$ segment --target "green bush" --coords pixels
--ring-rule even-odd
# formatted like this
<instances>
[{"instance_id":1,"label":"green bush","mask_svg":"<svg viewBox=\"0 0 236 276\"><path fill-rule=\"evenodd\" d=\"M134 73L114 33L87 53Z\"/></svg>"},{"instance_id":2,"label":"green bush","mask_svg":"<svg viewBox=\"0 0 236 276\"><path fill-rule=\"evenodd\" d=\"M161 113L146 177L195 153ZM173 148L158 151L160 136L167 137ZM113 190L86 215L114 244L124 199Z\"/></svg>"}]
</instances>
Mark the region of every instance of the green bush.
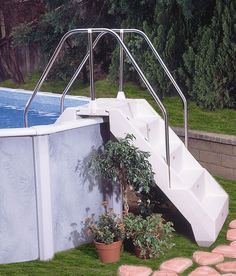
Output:
<instances>
[{"instance_id":1,"label":"green bush","mask_svg":"<svg viewBox=\"0 0 236 276\"><path fill-rule=\"evenodd\" d=\"M125 213L128 213L129 208L127 200L127 190L132 188L141 201L140 205L148 207L147 203L147 199L145 197L145 202L142 201L142 194L148 195L151 187L156 186L154 179L154 172L152 171L152 167L148 159L151 153L145 152L140 150L131 143L136 138L132 135L128 134L125 138L117 141L108 141L106 145L97 152L92 158L92 167L98 172L106 179L114 185L120 184L122 189L123 195L124 209Z\"/></svg>"},{"instance_id":2,"label":"green bush","mask_svg":"<svg viewBox=\"0 0 236 276\"><path fill-rule=\"evenodd\" d=\"M88 228L89 232L92 236L94 240L94 241L107 244L111 244L112 243L123 239L124 235L124 227L121 218L115 214L112 210L108 210L110 211L107 211L99 217L98 221L94 221L94 217L88 218L86 220L86 224Z\"/></svg>"},{"instance_id":3,"label":"green bush","mask_svg":"<svg viewBox=\"0 0 236 276\"><path fill-rule=\"evenodd\" d=\"M188 49L183 56L184 61L184 65L186 72L185 76L186 84L189 89L189 93L193 100L201 107L212 110L219 108L229 107L234 108L236 107L236 80L234 76L236 69L236 57L235 53L236 41L236 31L235 27L236 15L236 3L232 0L227 0L223 1L219 0L216 3L215 13L209 26L199 27L199 29L193 44Z\"/></svg>"},{"instance_id":4,"label":"green bush","mask_svg":"<svg viewBox=\"0 0 236 276\"><path fill-rule=\"evenodd\" d=\"M141 216L136 216L131 213L127 214L123 219L125 227L125 234L128 239L131 239L135 247L140 251L141 257L146 258L152 258L157 257L162 254L167 250L173 247L175 245L171 241L172 235L174 230L172 226L174 225L170 222L165 222L160 214L153 214L144 218Z\"/></svg>"}]
</instances>

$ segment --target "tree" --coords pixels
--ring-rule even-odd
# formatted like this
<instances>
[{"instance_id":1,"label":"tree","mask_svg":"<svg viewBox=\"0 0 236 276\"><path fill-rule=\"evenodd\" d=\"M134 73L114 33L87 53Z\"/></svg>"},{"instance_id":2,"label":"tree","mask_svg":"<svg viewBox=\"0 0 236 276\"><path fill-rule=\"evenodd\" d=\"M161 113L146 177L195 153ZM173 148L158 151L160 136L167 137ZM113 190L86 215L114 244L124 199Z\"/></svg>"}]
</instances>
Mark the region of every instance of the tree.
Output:
<instances>
[{"instance_id":1,"label":"tree","mask_svg":"<svg viewBox=\"0 0 236 276\"><path fill-rule=\"evenodd\" d=\"M36 20L42 9L41 1L37 0L27 1L17 1L10 0L6 1L0 1L0 20L1 24L0 41L0 57L1 61L0 66L1 79L8 78L13 79L16 83L20 83L24 82L23 74L20 69L20 62L17 53L17 49L12 48L12 41L11 32L14 27L22 23L26 22L30 22Z\"/></svg>"},{"instance_id":2,"label":"tree","mask_svg":"<svg viewBox=\"0 0 236 276\"><path fill-rule=\"evenodd\" d=\"M234 77L234 73L236 69L236 57L235 53L236 41L236 32L235 28L236 16L236 5L234 0L218 0L216 3L215 12L210 25L203 28L199 28L196 38L192 46L189 47L187 52L183 55L187 79L186 85L188 86L191 97L201 106L212 110L217 108L232 107L236 107L236 81ZM192 81L190 80L190 76L192 77Z\"/></svg>"},{"instance_id":3,"label":"tree","mask_svg":"<svg viewBox=\"0 0 236 276\"><path fill-rule=\"evenodd\" d=\"M107 11L106 1L98 0L82 0L78 1L74 0L68 0L64 1L60 0L44 0L45 11L36 23L30 26L26 23L15 28L12 34L15 46L24 44L31 45L36 43L44 54L49 59L63 35L68 31L72 29L79 28L97 27L101 24L106 27L110 21ZM72 76L82 57L85 55L87 47L87 42L84 35L80 35L78 36L67 39L64 47L56 66L53 71L50 77L55 77L61 79L67 79ZM100 62L99 57L100 57L98 49L95 53L99 63ZM86 68L84 68L84 78L86 78Z\"/></svg>"},{"instance_id":4,"label":"tree","mask_svg":"<svg viewBox=\"0 0 236 276\"><path fill-rule=\"evenodd\" d=\"M134 26L143 30L149 36L155 47L171 71L175 75L179 66L181 66L182 59L181 58L184 51L185 34L186 30L184 19L181 8L175 0L171 0L165 1L161 0L155 1L111 1L110 13L118 13L118 18L122 19L121 26L129 28ZM153 85L158 94L163 97L172 93L172 86L169 81L169 80L151 52L147 50L147 45L140 39L132 37L132 42L128 43L129 48L144 71L149 80ZM126 76L130 76L134 79L133 72L128 65ZM112 76L116 75L112 66ZM113 62L117 63L117 58L113 58ZM135 10L138 12L133 12Z\"/></svg>"}]
</instances>

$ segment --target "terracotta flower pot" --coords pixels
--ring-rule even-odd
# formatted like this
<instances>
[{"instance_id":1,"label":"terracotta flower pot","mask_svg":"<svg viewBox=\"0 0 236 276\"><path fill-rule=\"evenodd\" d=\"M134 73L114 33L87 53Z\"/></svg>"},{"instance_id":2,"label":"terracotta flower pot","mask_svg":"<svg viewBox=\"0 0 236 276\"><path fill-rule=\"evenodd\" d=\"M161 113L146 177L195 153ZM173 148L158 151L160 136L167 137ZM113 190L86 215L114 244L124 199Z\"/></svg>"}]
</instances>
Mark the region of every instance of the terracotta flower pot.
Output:
<instances>
[{"instance_id":1,"label":"terracotta flower pot","mask_svg":"<svg viewBox=\"0 0 236 276\"><path fill-rule=\"evenodd\" d=\"M111 244L107 244L96 242L95 241L95 246L98 252L100 261L104 263L114 263L119 261L120 259L120 254L122 243L122 241L118 241Z\"/></svg>"}]
</instances>

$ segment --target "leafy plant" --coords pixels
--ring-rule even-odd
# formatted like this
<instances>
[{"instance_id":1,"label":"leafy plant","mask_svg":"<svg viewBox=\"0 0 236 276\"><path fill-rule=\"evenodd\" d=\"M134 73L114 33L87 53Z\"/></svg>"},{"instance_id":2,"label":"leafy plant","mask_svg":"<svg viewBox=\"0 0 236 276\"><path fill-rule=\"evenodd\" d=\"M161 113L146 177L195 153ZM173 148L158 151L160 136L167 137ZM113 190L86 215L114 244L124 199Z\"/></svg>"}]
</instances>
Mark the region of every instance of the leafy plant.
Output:
<instances>
[{"instance_id":1,"label":"leafy plant","mask_svg":"<svg viewBox=\"0 0 236 276\"><path fill-rule=\"evenodd\" d=\"M152 258L156 257L161 254L163 254L167 250L173 247L175 245L171 241L173 231L174 231L172 222L165 222L160 214L153 214L144 218L140 215L136 216L130 212L128 215L124 216L123 220L125 225L126 237L129 239L131 239L135 247L140 250L140 254L142 258Z\"/></svg>"},{"instance_id":2,"label":"leafy plant","mask_svg":"<svg viewBox=\"0 0 236 276\"><path fill-rule=\"evenodd\" d=\"M124 226L122 222L122 219L117 215L110 209L99 217L98 221L94 222L94 217L87 218L86 223L88 227L89 232L93 237L93 239L97 242L108 244L110 244L116 241L121 240L123 239L124 235Z\"/></svg>"},{"instance_id":3,"label":"leafy plant","mask_svg":"<svg viewBox=\"0 0 236 276\"><path fill-rule=\"evenodd\" d=\"M234 108L236 107L236 92L235 94L236 84L234 74L236 67L236 57L235 53L236 33L235 25L236 15L236 5L234 0L229 0L225 1L217 0L215 3L214 14L211 20L211 23L204 27L201 26L195 36L193 42L183 56L186 85L188 87L191 98L200 106L207 109L212 110L219 108L229 107Z\"/></svg>"},{"instance_id":4,"label":"leafy plant","mask_svg":"<svg viewBox=\"0 0 236 276\"><path fill-rule=\"evenodd\" d=\"M127 192L128 188L134 191L141 201L140 205L146 204L148 199L144 202L142 202L142 195L143 193L147 195L149 192L151 187L155 186L154 176L154 172L152 171L152 167L148 160L150 153L146 152L140 150L131 143L135 139L134 135L127 134L125 138L117 141L108 141L104 148L102 149L93 156L92 161L93 167L105 178L115 184L119 183L121 185L123 194L124 210L127 215L129 208L127 200Z\"/></svg>"}]
</instances>

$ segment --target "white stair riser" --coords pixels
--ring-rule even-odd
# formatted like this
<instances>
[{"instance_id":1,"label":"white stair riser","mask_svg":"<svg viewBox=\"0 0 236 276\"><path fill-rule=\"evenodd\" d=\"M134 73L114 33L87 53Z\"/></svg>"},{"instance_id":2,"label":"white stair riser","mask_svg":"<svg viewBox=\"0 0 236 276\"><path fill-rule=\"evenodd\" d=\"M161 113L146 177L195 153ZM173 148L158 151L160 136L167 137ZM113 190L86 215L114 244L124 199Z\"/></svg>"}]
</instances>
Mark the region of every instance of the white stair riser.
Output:
<instances>
[{"instance_id":1,"label":"white stair riser","mask_svg":"<svg viewBox=\"0 0 236 276\"><path fill-rule=\"evenodd\" d=\"M215 241L228 213L228 196L215 180L212 177L195 159L187 149L177 135L169 128L171 182L169 184L168 167L166 163L165 134L164 122L161 118L145 100L123 100L121 101L113 99L100 99L96 104L97 111L93 109L93 114L104 114L106 109L110 122L110 129L113 135L118 138L124 138L127 133L134 134L136 138L134 144L142 150L150 152L151 155L149 159L155 173L155 179L156 183L189 222L191 224L195 238L198 244L204 246L209 246ZM85 107L84 114L89 114ZM79 115L83 115L82 107Z\"/></svg>"}]
</instances>

